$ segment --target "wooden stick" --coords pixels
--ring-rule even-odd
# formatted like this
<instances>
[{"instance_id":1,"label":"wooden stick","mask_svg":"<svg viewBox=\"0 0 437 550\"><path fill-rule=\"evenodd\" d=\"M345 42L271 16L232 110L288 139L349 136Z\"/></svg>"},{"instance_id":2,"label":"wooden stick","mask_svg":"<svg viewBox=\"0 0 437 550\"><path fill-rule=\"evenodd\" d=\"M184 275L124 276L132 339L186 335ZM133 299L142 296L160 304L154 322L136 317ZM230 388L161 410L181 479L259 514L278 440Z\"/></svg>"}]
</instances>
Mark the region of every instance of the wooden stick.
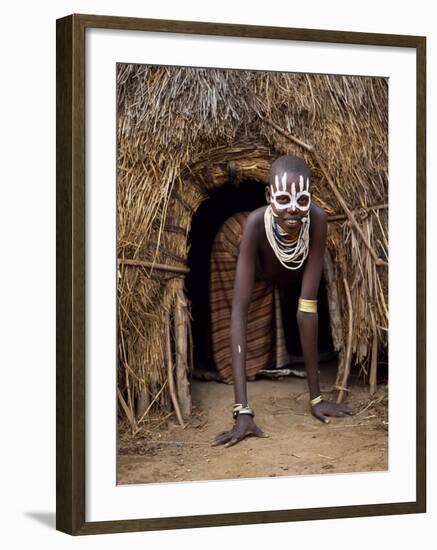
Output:
<instances>
[{"instance_id":1,"label":"wooden stick","mask_svg":"<svg viewBox=\"0 0 437 550\"><path fill-rule=\"evenodd\" d=\"M372 350L371 359L371 364L369 380L369 388L370 394L372 397L375 393L377 388L377 365L378 343L378 336L375 318L374 311L370 310L372 324L373 336Z\"/></svg>"},{"instance_id":2,"label":"wooden stick","mask_svg":"<svg viewBox=\"0 0 437 550\"><path fill-rule=\"evenodd\" d=\"M312 153L324 175L333 193L343 209L352 225L358 233L371 254L375 262L380 266L384 265L388 266L388 263L380 259L367 239L363 231L356 220L352 212L343 198L337 187L329 175L329 173L325 165L320 156L312 145L305 143L289 133L272 121L260 115L262 119L274 128L285 137Z\"/></svg>"},{"instance_id":3,"label":"wooden stick","mask_svg":"<svg viewBox=\"0 0 437 550\"><path fill-rule=\"evenodd\" d=\"M342 378L341 389L337 399L337 403L341 403L344 397L345 393L344 388L346 388L349 375L352 355L353 316L352 302L349 287L346 278L343 278L343 282L347 299L349 319L348 333L348 337L346 355L344 366L343 379Z\"/></svg>"},{"instance_id":4,"label":"wooden stick","mask_svg":"<svg viewBox=\"0 0 437 550\"><path fill-rule=\"evenodd\" d=\"M367 207L363 207L358 209L353 210L353 212L361 212L363 211L368 212L374 210L381 210L386 209L388 208L388 204L379 204L377 205L372 205ZM345 214L334 214L332 215L328 215L328 222L341 221L347 219L347 215Z\"/></svg>"},{"instance_id":5,"label":"wooden stick","mask_svg":"<svg viewBox=\"0 0 437 550\"><path fill-rule=\"evenodd\" d=\"M177 397L175 384L173 376L173 365L171 349L170 322L169 315L170 314L166 313L166 338L167 360L167 367L169 386L169 391L172 403L179 423L185 429L185 425L182 416Z\"/></svg>"},{"instance_id":6,"label":"wooden stick","mask_svg":"<svg viewBox=\"0 0 437 550\"><path fill-rule=\"evenodd\" d=\"M377 404L383 400L384 398L384 396L380 396L382 397L373 400L368 403L366 407L365 407L360 411L358 413L354 414L354 416L358 416L362 414L366 411L372 406Z\"/></svg>"},{"instance_id":7,"label":"wooden stick","mask_svg":"<svg viewBox=\"0 0 437 550\"><path fill-rule=\"evenodd\" d=\"M130 383L130 378L129 371L125 368L126 384L128 400L127 406L128 406L130 414L133 420L132 427L132 431L134 432L136 428L135 416L133 403L131 390ZM122 399L122 395L120 392L120 396Z\"/></svg>"},{"instance_id":8,"label":"wooden stick","mask_svg":"<svg viewBox=\"0 0 437 550\"><path fill-rule=\"evenodd\" d=\"M121 399L122 406L126 406L129 412L128 418L132 418L131 424L133 434L137 427L135 420L135 415L132 400L130 386L130 378L129 374L130 368L128 365L126 358L126 351L124 339L123 335L123 331L121 331L120 334L121 351L122 357L122 362L124 366L125 371L126 383L128 395L128 405L124 400L120 392L119 399Z\"/></svg>"},{"instance_id":9,"label":"wooden stick","mask_svg":"<svg viewBox=\"0 0 437 550\"><path fill-rule=\"evenodd\" d=\"M182 263L184 267L186 263L186 258L179 255L168 249L161 243L149 240L147 244L147 249L155 251L155 255L159 251L163 255L172 260Z\"/></svg>"},{"instance_id":10,"label":"wooden stick","mask_svg":"<svg viewBox=\"0 0 437 550\"><path fill-rule=\"evenodd\" d=\"M313 149L313 154L326 178L330 186L333 193L348 217L352 225L360 236L375 262L379 265L388 265L388 263L380 259L373 248L356 220L354 215L347 205L346 201L343 198L337 187L329 175L329 173L322 160L318 153Z\"/></svg>"},{"instance_id":11,"label":"wooden stick","mask_svg":"<svg viewBox=\"0 0 437 550\"><path fill-rule=\"evenodd\" d=\"M193 338L191 321L189 319L188 326L188 332L189 354L189 377L190 379L192 375L194 370L194 351Z\"/></svg>"},{"instance_id":12,"label":"wooden stick","mask_svg":"<svg viewBox=\"0 0 437 550\"><path fill-rule=\"evenodd\" d=\"M167 271L175 273L186 274L190 273L190 269L186 267L180 266L172 266L164 264L160 264L141 260L125 259L118 259L119 263L124 265L137 266L149 267L153 269L159 269L157 270Z\"/></svg>"},{"instance_id":13,"label":"wooden stick","mask_svg":"<svg viewBox=\"0 0 437 550\"><path fill-rule=\"evenodd\" d=\"M149 405L137 422L139 424L143 421L149 411L160 395L164 389L167 384L168 380L166 380L162 386Z\"/></svg>"},{"instance_id":14,"label":"wooden stick","mask_svg":"<svg viewBox=\"0 0 437 550\"><path fill-rule=\"evenodd\" d=\"M345 364L345 345L342 321L343 317L341 309L341 302L338 295L338 290L333 261L330 251L326 247L324 258L324 274L326 285L327 297L330 321L331 332L334 348L339 354L339 363L337 368L337 372L335 388L339 386L343 375Z\"/></svg>"},{"instance_id":15,"label":"wooden stick","mask_svg":"<svg viewBox=\"0 0 437 550\"><path fill-rule=\"evenodd\" d=\"M188 379L188 326L189 320L187 312L187 303L184 294L183 286L184 284L182 279L176 280L176 298L174 318L175 334L176 360L176 372L177 392L183 418L188 419L191 415L191 405L190 385Z\"/></svg>"},{"instance_id":16,"label":"wooden stick","mask_svg":"<svg viewBox=\"0 0 437 550\"><path fill-rule=\"evenodd\" d=\"M342 429L349 428L363 427L367 427L369 426L368 422L367 424L347 424L333 425L332 424L331 429L338 429L338 428Z\"/></svg>"},{"instance_id":17,"label":"wooden stick","mask_svg":"<svg viewBox=\"0 0 437 550\"><path fill-rule=\"evenodd\" d=\"M141 417L144 413L144 412L150 404L150 395L147 389L146 385L141 385L140 388L137 398L136 403L136 414L137 418Z\"/></svg>"},{"instance_id":18,"label":"wooden stick","mask_svg":"<svg viewBox=\"0 0 437 550\"><path fill-rule=\"evenodd\" d=\"M313 146L302 141L297 138L289 133L274 122L271 120L260 115L263 121L267 123L275 129L282 135L288 139L294 142L310 152L314 152L314 148Z\"/></svg>"},{"instance_id":19,"label":"wooden stick","mask_svg":"<svg viewBox=\"0 0 437 550\"><path fill-rule=\"evenodd\" d=\"M339 298L333 262L330 251L326 247L324 258L324 274L326 285L329 312L331 325L331 329L334 347L335 351L341 351L344 346L344 339L342 321L341 303Z\"/></svg>"},{"instance_id":20,"label":"wooden stick","mask_svg":"<svg viewBox=\"0 0 437 550\"><path fill-rule=\"evenodd\" d=\"M134 416L132 415L130 410L126 402L123 397L119 388L117 388L117 395L121 405L131 425L132 432L134 436L137 431L137 425Z\"/></svg>"}]
</instances>

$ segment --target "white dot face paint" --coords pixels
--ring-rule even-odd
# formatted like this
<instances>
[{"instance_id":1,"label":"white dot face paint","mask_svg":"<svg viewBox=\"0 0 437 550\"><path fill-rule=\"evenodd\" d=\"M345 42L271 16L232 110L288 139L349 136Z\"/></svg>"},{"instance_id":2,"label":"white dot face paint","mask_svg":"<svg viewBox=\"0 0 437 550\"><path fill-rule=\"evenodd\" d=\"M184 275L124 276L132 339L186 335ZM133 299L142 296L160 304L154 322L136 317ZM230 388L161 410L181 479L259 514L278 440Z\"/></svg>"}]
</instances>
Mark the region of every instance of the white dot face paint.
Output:
<instances>
[{"instance_id":1,"label":"white dot face paint","mask_svg":"<svg viewBox=\"0 0 437 550\"><path fill-rule=\"evenodd\" d=\"M291 194L287 189L286 180L287 182L287 172L284 172L280 180L278 175L275 175L275 184L270 186L271 196L271 203L275 206L276 210L280 211L291 208L294 213L297 210L304 212L309 210L311 202L311 195L309 191L309 178L307 177L305 183L302 175L299 176L298 189L296 192L296 182L291 182ZM301 197L307 197L308 200L305 205L298 204ZM289 199L285 202L278 202L279 197L284 201L284 198Z\"/></svg>"}]
</instances>

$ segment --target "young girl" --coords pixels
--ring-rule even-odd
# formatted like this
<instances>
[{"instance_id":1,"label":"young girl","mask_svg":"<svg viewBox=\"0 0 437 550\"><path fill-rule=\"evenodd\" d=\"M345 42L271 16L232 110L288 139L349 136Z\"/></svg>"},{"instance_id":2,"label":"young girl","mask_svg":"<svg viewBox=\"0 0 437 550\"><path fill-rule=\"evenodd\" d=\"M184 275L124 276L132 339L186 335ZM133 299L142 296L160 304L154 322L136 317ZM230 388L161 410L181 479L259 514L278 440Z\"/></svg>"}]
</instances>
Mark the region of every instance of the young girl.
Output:
<instances>
[{"instance_id":1,"label":"young girl","mask_svg":"<svg viewBox=\"0 0 437 550\"><path fill-rule=\"evenodd\" d=\"M247 218L242 239L240 243L233 292L231 326L231 353L235 403L233 409L235 423L232 429L217 436L213 444L231 446L248 436L266 436L254 422L254 411L248 403L246 381L247 321L254 284L261 280L279 287L292 284L300 285L300 297L296 314L310 395L310 405L313 416L324 422L329 422L329 416L343 417L352 414L348 406L327 401L321 397L318 374L318 328L317 297L323 266L327 229L327 215L322 209L311 203L310 168L302 159L294 156L282 156L271 165L269 184L266 188L266 198L268 205L251 212Z\"/></svg>"}]
</instances>

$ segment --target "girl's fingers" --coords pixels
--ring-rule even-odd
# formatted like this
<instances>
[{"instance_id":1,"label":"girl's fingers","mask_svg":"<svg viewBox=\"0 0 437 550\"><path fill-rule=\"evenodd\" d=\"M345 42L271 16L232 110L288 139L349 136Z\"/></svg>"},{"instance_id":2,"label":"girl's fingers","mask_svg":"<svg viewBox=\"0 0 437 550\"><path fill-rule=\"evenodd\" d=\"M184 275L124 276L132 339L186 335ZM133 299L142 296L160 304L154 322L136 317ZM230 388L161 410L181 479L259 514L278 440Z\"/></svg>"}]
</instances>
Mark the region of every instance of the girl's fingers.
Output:
<instances>
[{"instance_id":1,"label":"girl's fingers","mask_svg":"<svg viewBox=\"0 0 437 550\"><path fill-rule=\"evenodd\" d=\"M222 433L217 436L212 444L212 446L216 446L227 442L231 437L232 436L232 432L226 432Z\"/></svg>"},{"instance_id":2,"label":"girl's fingers","mask_svg":"<svg viewBox=\"0 0 437 550\"><path fill-rule=\"evenodd\" d=\"M353 413L347 408L342 408L337 411L341 416L349 416Z\"/></svg>"},{"instance_id":3,"label":"girl's fingers","mask_svg":"<svg viewBox=\"0 0 437 550\"><path fill-rule=\"evenodd\" d=\"M269 436L263 432L260 428L258 428L253 432L253 436L254 435L258 437L263 437L265 438Z\"/></svg>"},{"instance_id":4,"label":"girl's fingers","mask_svg":"<svg viewBox=\"0 0 437 550\"><path fill-rule=\"evenodd\" d=\"M321 413L316 413L316 417L321 421L324 423L329 423L329 418L323 414Z\"/></svg>"}]
</instances>

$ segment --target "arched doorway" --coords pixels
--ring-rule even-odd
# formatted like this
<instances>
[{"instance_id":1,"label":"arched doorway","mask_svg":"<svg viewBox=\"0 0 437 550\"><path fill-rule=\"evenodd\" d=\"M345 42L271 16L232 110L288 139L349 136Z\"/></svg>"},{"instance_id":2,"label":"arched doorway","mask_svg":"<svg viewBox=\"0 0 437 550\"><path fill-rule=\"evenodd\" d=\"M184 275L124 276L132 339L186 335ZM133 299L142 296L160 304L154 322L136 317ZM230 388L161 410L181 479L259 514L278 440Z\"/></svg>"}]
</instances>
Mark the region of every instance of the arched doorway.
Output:
<instances>
[{"instance_id":1,"label":"arched doorway","mask_svg":"<svg viewBox=\"0 0 437 550\"><path fill-rule=\"evenodd\" d=\"M217 232L226 219L237 212L253 210L265 204L265 183L247 178L236 185L227 183L214 189L193 215L189 239L188 265L190 272L186 279L186 291L191 304L193 345L193 359L195 372L216 372L212 354L211 335L211 323L209 305L209 273L211 248ZM288 353L293 364L302 363L302 353L299 338L295 338L298 332L295 316L286 314L296 310L300 289L296 288L288 290L283 297L282 305L284 334ZM321 360L334 357L328 303L325 281L322 277L319 293L319 351Z\"/></svg>"}]
</instances>

